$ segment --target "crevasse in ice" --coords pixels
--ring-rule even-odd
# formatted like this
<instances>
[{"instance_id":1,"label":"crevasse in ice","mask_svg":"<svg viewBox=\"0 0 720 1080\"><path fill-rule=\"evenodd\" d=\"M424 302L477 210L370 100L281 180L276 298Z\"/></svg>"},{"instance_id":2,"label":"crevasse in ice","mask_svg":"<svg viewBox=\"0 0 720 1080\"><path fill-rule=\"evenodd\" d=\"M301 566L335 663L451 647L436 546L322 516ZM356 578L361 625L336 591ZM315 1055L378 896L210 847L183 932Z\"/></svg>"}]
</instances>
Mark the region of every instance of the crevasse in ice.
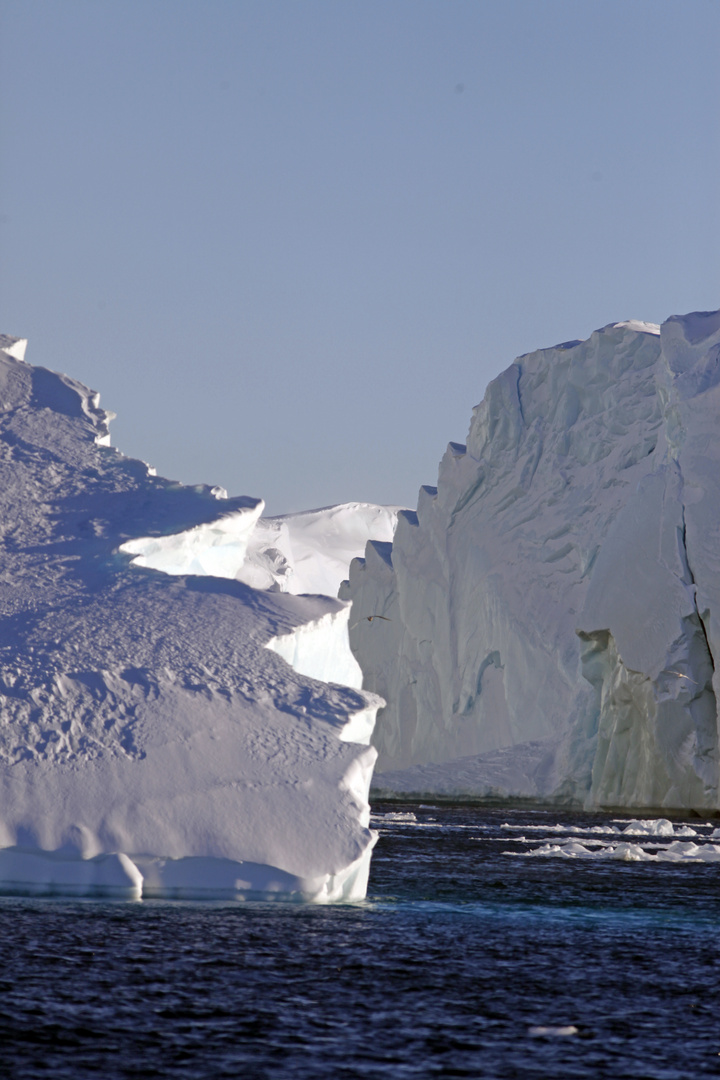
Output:
<instances>
[{"instance_id":1,"label":"crevasse in ice","mask_svg":"<svg viewBox=\"0 0 720 1080\"><path fill-rule=\"evenodd\" d=\"M633 321L608 325L588 338L522 356L489 385L484 400L474 411L466 446L451 443L440 465L437 487L422 487L416 512L401 512L393 544L369 542L364 559L355 560L341 595L353 601L351 644L365 675L364 685L388 700L373 737L380 754L375 781L379 789L567 799L595 805L718 807L718 714L720 625L720 311L668 318L661 327Z\"/></svg>"}]
</instances>

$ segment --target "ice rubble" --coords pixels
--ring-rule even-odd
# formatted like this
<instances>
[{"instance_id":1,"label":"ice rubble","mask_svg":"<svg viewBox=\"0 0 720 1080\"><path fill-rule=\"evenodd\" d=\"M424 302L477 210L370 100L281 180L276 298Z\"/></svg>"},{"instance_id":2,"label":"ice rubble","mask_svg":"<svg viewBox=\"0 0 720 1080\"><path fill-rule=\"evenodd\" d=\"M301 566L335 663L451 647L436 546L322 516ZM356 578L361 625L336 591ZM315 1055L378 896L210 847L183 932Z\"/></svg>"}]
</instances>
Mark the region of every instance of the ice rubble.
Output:
<instances>
[{"instance_id":1,"label":"ice rubble","mask_svg":"<svg viewBox=\"0 0 720 1080\"><path fill-rule=\"evenodd\" d=\"M623 842L613 845L603 846L598 850L590 850L586 844L573 840L558 844L548 844L528 852L519 853L515 852L507 853L524 857L549 857L573 859L608 859L626 862L670 862L677 863L720 862L720 844L706 844L698 845L692 842L676 841L654 852L648 852L640 845Z\"/></svg>"},{"instance_id":2,"label":"ice rubble","mask_svg":"<svg viewBox=\"0 0 720 1080\"><path fill-rule=\"evenodd\" d=\"M0 891L126 896L292 897L315 900L353 899L364 896L374 835L369 826L368 789L376 752L368 744L379 700L360 688L360 673L347 644L348 605L327 596L291 595L292 565L285 548L283 582L269 574L264 592L243 582L244 553L267 568L275 557L266 540L283 532L284 523L261 523L261 500L227 497L220 489L184 487L154 476L146 464L124 457L108 445L108 414L99 408L98 396L66 376L23 363L24 341L3 336L0 340L0 865ZM340 525L324 557L315 532L306 543L328 566L312 572L301 550L295 582L331 581L343 545L391 527L393 512L365 506L319 512ZM301 549L302 526L296 520L284 530Z\"/></svg>"},{"instance_id":3,"label":"ice rubble","mask_svg":"<svg viewBox=\"0 0 720 1080\"><path fill-rule=\"evenodd\" d=\"M720 844L715 843L717 830L707 833L713 826L709 823L695 827L673 823L666 819L634 820L601 826L562 826L502 825L501 829L529 831L536 829L545 833L575 834L566 838L547 842L527 851L507 851L503 854L529 857L553 857L569 859L607 859L628 862L654 862L703 863L720 862ZM514 843L536 843L537 837L528 840L523 836L512 836ZM597 834L614 834L612 839L599 839Z\"/></svg>"},{"instance_id":4,"label":"ice rubble","mask_svg":"<svg viewBox=\"0 0 720 1080\"><path fill-rule=\"evenodd\" d=\"M450 444L440 465L438 486L421 488L417 512L401 512L393 544L369 542L364 560L355 560L341 595L353 601L351 644L365 674L364 685L388 700L374 736L380 755L375 781L380 790L570 800L596 806L718 807L718 677L714 659L720 648L720 311L671 317L661 327L633 321L609 325L582 340L522 356L489 385L484 401L475 409L466 445Z\"/></svg>"}]
</instances>

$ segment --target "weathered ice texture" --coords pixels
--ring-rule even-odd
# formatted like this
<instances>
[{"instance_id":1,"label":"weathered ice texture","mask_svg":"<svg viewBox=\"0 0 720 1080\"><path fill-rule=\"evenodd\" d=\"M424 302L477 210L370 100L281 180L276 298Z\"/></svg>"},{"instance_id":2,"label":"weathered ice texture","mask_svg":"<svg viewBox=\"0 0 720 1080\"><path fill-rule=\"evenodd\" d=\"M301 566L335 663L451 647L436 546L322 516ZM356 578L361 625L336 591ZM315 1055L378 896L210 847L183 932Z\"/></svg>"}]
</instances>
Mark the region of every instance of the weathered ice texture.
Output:
<instances>
[{"instance_id":1,"label":"weathered ice texture","mask_svg":"<svg viewBox=\"0 0 720 1080\"><path fill-rule=\"evenodd\" d=\"M466 446L451 443L440 465L438 488L421 488L417 512L401 512L393 545L369 542L364 560L355 560L341 595L352 599L351 644L365 675L364 685L387 699L374 738L380 754L375 782L380 789L564 799L598 805L718 807L717 657L720 648L720 311L671 318L660 327L635 321L610 325L581 340L522 356L489 385L484 401L475 409Z\"/></svg>"},{"instance_id":2,"label":"weathered ice texture","mask_svg":"<svg viewBox=\"0 0 720 1080\"><path fill-rule=\"evenodd\" d=\"M220 489L186 488L154 476L145 464L124 457L108 445L107 414L98 406L98 396L70 378L23 363L23 341L0 337L0 891L130 896L295 897L322 901L364 896L374 835L369 827L368 789L376 752L368 744L379 700L359 689L361 675L347 643L348 605L327 596L297 596L279 591L271 573L264 583L275 591L259 591L240 580L249 549L259 558L267 549L254 536L263 503L251 498L228 499Z\"/></svg>"}]
</instances>

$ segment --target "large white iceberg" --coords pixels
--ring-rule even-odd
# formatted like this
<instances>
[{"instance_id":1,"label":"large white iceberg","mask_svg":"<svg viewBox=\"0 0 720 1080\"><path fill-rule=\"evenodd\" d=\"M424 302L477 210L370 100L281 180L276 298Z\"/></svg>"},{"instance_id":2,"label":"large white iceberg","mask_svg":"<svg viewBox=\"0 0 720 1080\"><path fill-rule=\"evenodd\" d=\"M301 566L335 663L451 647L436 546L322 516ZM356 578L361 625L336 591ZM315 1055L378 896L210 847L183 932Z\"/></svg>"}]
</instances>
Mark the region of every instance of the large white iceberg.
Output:
<instances>
[{"instance_id":1,"label":"large white iceberg","mask_svg":"<svg viewBox=\"0 0 720 1080\"><path fill-rule=\"evenodd\" d=\"M466 445L450 444L440 466L437 488L422 487L416 512L402 512L393 544L369 542L364 560L355 560L342 595L353 600L351 644L365 674L364 685L387 699L374 739L380 753L376 783L380 790L575 800L588 805L718 807L718 676L714 658L720 654L720 311L671 318L660 327L635 321L608 325L588 338L522 356L489 385L484 401L474 412Z\"/></svg>"},{"instance_id":2,"label":"large white iceberg","mask_svg":"<svg viewBox=\"0 0 720 1080\"><path fill-rule=\"evenodd\" d=\"M24 341L3 336L0 346L0 891L129 896L292 897L315 900L355 899L364 896L374 835L369 826L368 788L376 753L368 744L379 700L360 688L361 675L347 643L348 604L324 595L302 596L281 589L293 578L293 550L265 542L283 531L283 523L261 524L262 500L226 497L220 489L187 488L156 477L144 463L126 458L108 445L107 418L94 393L66 376L23 363ZM314 546L321 566L312 573L302 547L298 522L285 526L285 536L297 534L298 583L331 580L345 543L360 551L369 535L386 536L395 513L364 506L318 512L345 524L323 550L312 530L305 548ZM256 577L274 561L284 572L263 578L264 592L241 580L248 561Z\"/></svg>"}]
</instances>

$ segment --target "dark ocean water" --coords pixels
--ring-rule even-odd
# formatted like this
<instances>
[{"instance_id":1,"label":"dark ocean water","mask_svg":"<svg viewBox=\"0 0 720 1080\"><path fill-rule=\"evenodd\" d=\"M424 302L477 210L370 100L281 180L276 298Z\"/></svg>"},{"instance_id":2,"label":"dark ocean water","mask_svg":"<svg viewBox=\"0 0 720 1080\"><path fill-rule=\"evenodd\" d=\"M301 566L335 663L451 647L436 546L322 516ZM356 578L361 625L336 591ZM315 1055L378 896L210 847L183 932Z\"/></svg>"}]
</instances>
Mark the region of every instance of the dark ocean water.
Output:
<instances>
[{"instance_id":1,"label":"dark ocean water","mask_svg":"<svg viewBox=\"0 0 720 1080\"><path fill-rule=\"evenodd\" d=\"M685 865L516 856L556 837L542 829L559 822L583 828L610 820L610 816L387 804L376 807L381 835L374 857L368 903L324 908L284 904L99 903L5 899L0 901L0 1075L10 1078L155 1077L309 1078L535 1077L689 1078L720 1075L720 863ZM416 821L387 816L411 811Z\"/></svg>"}]
</instances>

